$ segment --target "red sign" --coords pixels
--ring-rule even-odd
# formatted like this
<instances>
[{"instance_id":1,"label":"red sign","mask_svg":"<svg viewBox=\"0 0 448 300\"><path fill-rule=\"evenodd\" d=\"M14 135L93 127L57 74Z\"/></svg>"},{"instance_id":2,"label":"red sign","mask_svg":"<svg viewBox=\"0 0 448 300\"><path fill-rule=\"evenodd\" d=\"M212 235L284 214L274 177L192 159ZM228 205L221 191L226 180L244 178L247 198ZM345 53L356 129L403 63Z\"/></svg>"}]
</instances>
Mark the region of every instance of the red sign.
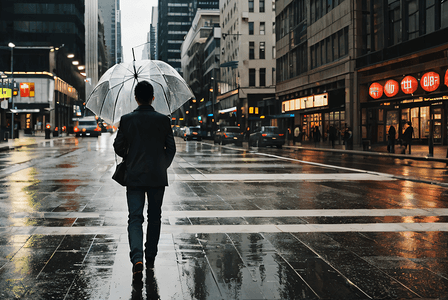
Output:
<instances>
[{"instance_id":1,"label":"red sign","mask_svg":"<svg viewBox=\"0 0 448 300\"><path fill-rule=\"evenodd\" d=\"M402 91L406 94L412 94L417 90L418 86L418 80L411 76L406 76L401 82L401 87Z\"/></svg>"},{"instance_id":2,"label":"red sign","mask_svg":"<svg viewBox=\"0 0 448 300\"><path fill-rule=\"evenodd\" d=\"M445 74L445 79L444 82L445 80L445 85L448 86L448 69Z\"/></svg>"},{"instance_id":3,"label":"red sign","mask_svg":"<svg viewBox=\"0 0 448 300\"><path fill-rule=\"evenodd\" d=\"M34 97L35 95L35 89L34 83L25 82L21 82L23 83L20 83L20 96L23 97Z\"/></svg>"},{"instance_id":4,"label":"red sign","mask_svg":"<svg viewBox=\"0 0 448 300\"><path fill-rule=\"evenodd\" d=\"M369 89L369 94L372 98L377 99L381 98L383 94L383 88L381 84L374 82L376 83L372 83Z\"/></svg>"},{"instance_id":5,"label":"red sign","mask_svg":"<svg viewBox=\"0 0 448 300\"><path fill-rule=\"evenodd\" d=\"M387 97L392 97L396 95L398 93L399 89L399 85L397 81L393 80L388 80L385 84L384 88L384 92Z\"/></svg>"},{"instance_id":6,"label":"red sign","mask_svg":"<svg viewBox=\"0 0 448 300\"><path fill-rule=\"evenodd\" d=\"M440 75L434 72L428 72L423 75L420 81L420 84L423 89L428 92L430 92L434 91L439 87L440 83Z\"/></svg>"}]
</instances>

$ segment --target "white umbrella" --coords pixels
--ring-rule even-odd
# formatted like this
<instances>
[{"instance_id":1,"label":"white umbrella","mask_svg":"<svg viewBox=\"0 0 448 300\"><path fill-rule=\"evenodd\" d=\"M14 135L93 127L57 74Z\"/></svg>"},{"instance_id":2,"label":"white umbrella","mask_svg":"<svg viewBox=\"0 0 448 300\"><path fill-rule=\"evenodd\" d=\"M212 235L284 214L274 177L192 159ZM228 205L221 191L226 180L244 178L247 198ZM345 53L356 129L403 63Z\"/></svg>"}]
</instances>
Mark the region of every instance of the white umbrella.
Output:
<instances>
[{"instance_id":1,"label":"white umbrella","mask_svg":"<svg viewBox=\"0 0 448 300\"><path fill-rule=\"evenodd\" d=\"M97 84L87 100L86 107L110 124L115 124L120 121L121 116L133 111L137 106L134 96L134 89L137 83L145 80L149 82L153 85L155 99L153 103L154 110L164 114L169 115L180 107L189 100L195 97L189 86L176 70L166 63L158 60L140 60L129 63L123 63L117 64L106 71Z\"/></svg>"}]
</instances>

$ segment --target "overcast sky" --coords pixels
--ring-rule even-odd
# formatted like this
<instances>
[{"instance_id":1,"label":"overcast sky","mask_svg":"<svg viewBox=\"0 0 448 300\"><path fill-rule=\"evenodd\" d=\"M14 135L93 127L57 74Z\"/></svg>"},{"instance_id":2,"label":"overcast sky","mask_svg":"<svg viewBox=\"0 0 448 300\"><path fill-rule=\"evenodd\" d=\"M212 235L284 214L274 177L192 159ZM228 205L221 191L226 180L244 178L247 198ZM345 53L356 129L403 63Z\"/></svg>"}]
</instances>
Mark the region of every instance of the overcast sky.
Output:
<instances>
[{"instance_id":1,"label":"overcast sky","mask_svg":"<svg viewBox=\"0 0 448 300\"><path fill-rule=\"evenodd\" d=\"M120 0L121 16L122 42L124 62L128 62L132 61L132 48L142 44L146 43L147 35L149 31L151 19L151 13L152 7L158 5L158 0ZM134 49L137 60L141 59L141 51L143 46Z\"/></svg>"}]
</instances>

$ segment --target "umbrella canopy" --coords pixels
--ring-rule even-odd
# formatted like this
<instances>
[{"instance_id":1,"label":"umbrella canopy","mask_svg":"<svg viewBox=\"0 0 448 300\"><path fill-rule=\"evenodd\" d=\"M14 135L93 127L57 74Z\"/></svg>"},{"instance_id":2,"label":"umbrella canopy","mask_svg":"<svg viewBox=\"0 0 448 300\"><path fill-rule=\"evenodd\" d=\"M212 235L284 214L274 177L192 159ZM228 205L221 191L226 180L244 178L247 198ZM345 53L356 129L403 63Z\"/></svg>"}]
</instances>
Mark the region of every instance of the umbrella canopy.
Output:
<instances>
[{"instance_id":1,"label":"umbrella canopy","mask_svg":"<svg viewBox=\"0 0 448 300\"><path fill-rule=\"evenodd\" d=\"M86 107L110 124L115 124L120 121L121 116L133 111L137 106L134 96L134 89L137 83L145 80L149 82L153 85L155 99L153 103L154 110L164 114L169 115L180 107L189 100L195 97L188 85L175 69L166 63L161 61L153 60L140 60L129 63L123 63L117 64L106 71L97 84L87 100Z\"/></svg>"}]
</instances>

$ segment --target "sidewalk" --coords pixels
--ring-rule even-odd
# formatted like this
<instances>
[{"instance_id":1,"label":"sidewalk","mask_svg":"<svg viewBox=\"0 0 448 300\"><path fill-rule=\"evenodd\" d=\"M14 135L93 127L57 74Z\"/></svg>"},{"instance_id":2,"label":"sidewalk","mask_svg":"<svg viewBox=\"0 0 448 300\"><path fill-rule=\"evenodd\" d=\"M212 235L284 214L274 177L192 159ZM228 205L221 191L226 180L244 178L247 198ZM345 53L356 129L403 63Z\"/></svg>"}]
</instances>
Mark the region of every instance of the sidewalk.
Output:
<instances>
[{"instance_id":1,"label":"sidewalk","mask_svg":"<svg viewBox=\"0 0 448 300\"><path fill-rule=\"evenodd\" d=\"M19 133L19 138L14 140L9 138L7 142L0 139L0 152L3 151L11 150L25 146L28 146L56 140L60 140L73 137L64 133L58 137L53 137L52 134L50 139L45 139L45 132L37 132L33 135L29 134L24 134L22 129Z\"/></svg>"},{"instance_id":2,"label":"sidewalk","mask_svg":"<svg viewBox=\"0 0 448 300\"><path fill-rule=\"evenodd\" d=\"M400 154L403 147L399 145L396 145L394 154L387 152L387 146L385 145L378 144L370 146L368 150L363 150L362 145L353 145L353 150L345 150L345 145L340 144L336 144L333 150L329 142L320 142L316 148L314 142L305 141L300 144L293 145L292 141L288 141L283 147L292 149L301 150L320 151L331 152L348 153L356 155L374 156L391 157L401 159L409 159L444 162L448 163L447 152L448 146L436 145L433 150L433 156L429 157L429 149L428 145L412 145L411 150L411 154Z\"/></svg>"}]
</instances>

